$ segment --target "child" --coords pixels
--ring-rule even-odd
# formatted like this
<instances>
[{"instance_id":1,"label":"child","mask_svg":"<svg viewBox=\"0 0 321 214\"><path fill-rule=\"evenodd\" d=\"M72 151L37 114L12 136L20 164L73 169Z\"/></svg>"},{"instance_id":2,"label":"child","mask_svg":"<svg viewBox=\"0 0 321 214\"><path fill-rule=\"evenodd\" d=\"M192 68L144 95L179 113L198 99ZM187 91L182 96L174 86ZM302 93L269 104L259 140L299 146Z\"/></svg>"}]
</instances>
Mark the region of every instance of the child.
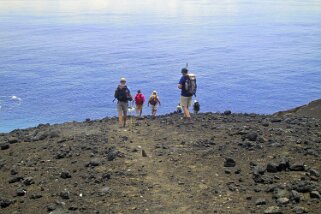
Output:
<instances>
[{"instance_id":1,"label":"child","mask_svg":"<svg viewBox=\"0 0 321 214\"><path fill-rule=\"evenodd\" d=\"M150 97L148 102L148 106L151 105L152 111L152 115L155 116L156 116L158 104L159 106L161 105L159 97L157 96L157 92L155 91L153 91L152 95Z\"/></svg>"},{"instance_id":2,"label":"child","mask_svg":"<svg viewBox=\"0 0 321 214\"><path fill-rule=\"evenodd\" d=\"M141 117L142 115L142 111L145 100L145 98L144 94L141 93L141 90L138 90L136 96L135 94L135 98L133 99L135 99L136 109L136 116L137 116Z\"/></svg>"}]
</instances>

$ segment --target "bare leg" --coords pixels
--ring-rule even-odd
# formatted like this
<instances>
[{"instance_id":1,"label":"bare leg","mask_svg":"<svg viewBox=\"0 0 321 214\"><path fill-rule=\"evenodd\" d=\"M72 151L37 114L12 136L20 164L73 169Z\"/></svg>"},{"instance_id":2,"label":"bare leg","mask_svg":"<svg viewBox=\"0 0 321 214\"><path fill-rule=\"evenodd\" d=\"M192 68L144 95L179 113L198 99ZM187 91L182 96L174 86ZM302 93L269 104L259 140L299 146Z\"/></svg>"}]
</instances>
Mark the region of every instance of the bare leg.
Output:
<instances>
[{"instance_id":1,"label":"bare leg","mask_svg":"<svg viewBox=\"0 0 321 214\"><path fill-rule=\"evenodd\" d=\"M125 111L122 113L124 114L123 119L123 127L127 126L126 125L127 116L127 112Z\"/></svg>"},{"instance_id":2,"label":"bare leg","mask_svg":"<svg viewBox=\"0 0 321 214\"><path fill-rule=\"evenodd\" d=\"M122 127L123 119L122 112L118 112L119 126L120 127Z\"/></svg>"},{"instance_id":3,"label":"bare leg","mask_svg":"<svg viewBox=\"0 0 321 214\"><path fill-rule=\"evenodd\" d=\"M191 118L190 113L188 109L188 107L183 106L184 113L184 117Z\"/></svg>"}]
</instances>

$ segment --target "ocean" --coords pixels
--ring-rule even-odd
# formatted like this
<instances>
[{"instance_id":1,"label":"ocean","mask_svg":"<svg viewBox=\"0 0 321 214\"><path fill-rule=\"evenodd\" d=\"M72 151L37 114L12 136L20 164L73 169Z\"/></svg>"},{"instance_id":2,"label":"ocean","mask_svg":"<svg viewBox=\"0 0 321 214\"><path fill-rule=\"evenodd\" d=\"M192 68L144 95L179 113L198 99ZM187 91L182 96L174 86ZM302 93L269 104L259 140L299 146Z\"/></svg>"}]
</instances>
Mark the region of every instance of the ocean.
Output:
<instances>
[{"instance_id":1,"label":"ocean","mask_svg":"<svg viewBox=\"0 0 321 214\"><path fill-rule=\"evenodd\" d=\"M87 118L96 119L117 115L113 95L121 77L125 77L133 95L140 88L147 98L153 90L157 91L162 103L157 114L174 112L179 101L180 92L176 87L181 76L180 71L187 63L190 71L196 74L198 85L197 100L201 103L201 112L221 112L226 111L268 114L302 105L321 97L321 0L302 1L298 0L265 0L259 1L231 0L105 0L78 1L68 0L31 0L27 1L13 0L0 0L0 132L8 132L15 129L35 126L40 123L62 123L68 121L82 121ZM145 107L144 114L150 114L150 109Z\"/></svg>"}]
</instances>

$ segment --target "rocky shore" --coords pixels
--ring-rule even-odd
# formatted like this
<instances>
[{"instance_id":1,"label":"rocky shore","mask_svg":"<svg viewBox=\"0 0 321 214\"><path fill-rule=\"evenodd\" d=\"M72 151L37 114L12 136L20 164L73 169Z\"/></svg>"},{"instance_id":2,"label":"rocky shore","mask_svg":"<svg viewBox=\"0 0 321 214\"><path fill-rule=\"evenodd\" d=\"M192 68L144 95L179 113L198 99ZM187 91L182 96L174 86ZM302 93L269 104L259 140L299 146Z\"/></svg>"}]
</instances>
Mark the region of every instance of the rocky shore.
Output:
<instances>
[{"instance_id":1,"label":"rocky shore","mask_svg":"<svg viewBox=\"0 0 321 214\"><path fill-rule=\"evenodd\" d=\"M118 130L116 118L106 118L93 121L89 119L83 122L71 122L58 125L41 124L37 127L21 130L15 130L7 134L0 134L0 213L264 213L268 214L287 213L320 213L321 203L321 119L293 112L270 115L244 114L235 114L227 111L223 113L205 113L194 115L194 125L186 125L180 119L181 115L175 114L160 116L154 119L148 117L140 120L133 118L132 128Z\"/></svg>"}]
</instances>

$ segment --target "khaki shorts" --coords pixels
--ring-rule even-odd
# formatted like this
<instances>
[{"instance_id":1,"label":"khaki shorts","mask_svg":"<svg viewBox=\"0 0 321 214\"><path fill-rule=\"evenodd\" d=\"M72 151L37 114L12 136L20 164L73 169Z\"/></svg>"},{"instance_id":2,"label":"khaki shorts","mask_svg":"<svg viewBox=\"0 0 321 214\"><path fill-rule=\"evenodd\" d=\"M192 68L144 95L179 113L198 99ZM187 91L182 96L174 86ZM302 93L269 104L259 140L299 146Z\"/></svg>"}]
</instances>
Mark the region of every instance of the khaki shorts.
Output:
<instances>
[{"instance_id":1,"label":"khaki shorts","mask_svg":"<svg viewBox=\"0 0 321 214\"><path fill-rule=\"evenodd\" d=\"M143 105L137 105L136 103L136 109L137 111L141 111L143 107Z\"/></svg>"},{"instance_id":2,"label":"khaki shorts","mask_svg":"<svg viewBox=\"0 0 321 214\"><path fill-rule=\"evenodd\" d=\"M118 112L127 112L128 110L128 102L124 102L120 101L119 103L118 101L117 108Z\"/></svg>"},{"instance_id":3,"label":"khaki shorts","mask_svg":"<svg viewBox=\"0 0 321 214\"><path fill-rule=\"evenodd\" d=\"M158 107L157 105L151 105L152 112L153 111L157 111Z\"/></svg>"},{"instance_id":4,"label":"khaki shorts","mask_svg":"<svg viewBox=\"0 0 321 214\"><path fill-rule=\"evenodd\" d=\"M192 104L192 96L188 97L181 96L180 101L180 105L183 107L190 107Z\"/></svg>"}]
</instances>

